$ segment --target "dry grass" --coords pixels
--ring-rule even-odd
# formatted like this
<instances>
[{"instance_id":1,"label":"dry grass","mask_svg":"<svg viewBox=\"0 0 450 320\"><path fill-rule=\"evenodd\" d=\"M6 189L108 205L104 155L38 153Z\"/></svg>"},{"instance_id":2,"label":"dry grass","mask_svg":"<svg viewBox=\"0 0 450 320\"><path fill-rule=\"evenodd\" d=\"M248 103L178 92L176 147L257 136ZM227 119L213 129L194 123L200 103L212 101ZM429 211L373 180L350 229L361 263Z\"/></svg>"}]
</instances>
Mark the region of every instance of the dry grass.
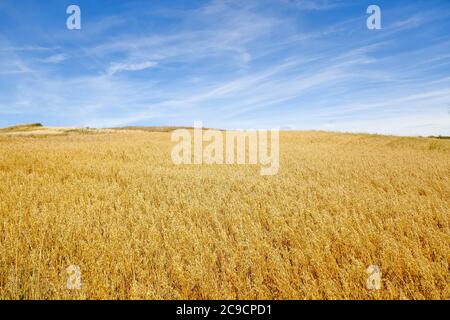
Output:
<instances>
[{"instance_id":1,"label":"dry grass","mask_svg":"<svg viewBox=\"0 0 450 320\"><path fill-rule=\"evenodd\" d=\"M259 166L174 166L171 161L170 133L133 131L122 131L91 135L48 136L44 138L12 136L0 136L0 299L85 299L196 299L200 298L313 299L378 299L382 298L449 299L450 205L450 141L446 140L308 132L281 133L280 173L275 176L259 176ZM380 265L382 273L382 288L378 291L366 290L366 267L372 264ZM72 264L81 266L83 286L82 290L67 290L65 269Z\"/></svg>"}]
</instances>

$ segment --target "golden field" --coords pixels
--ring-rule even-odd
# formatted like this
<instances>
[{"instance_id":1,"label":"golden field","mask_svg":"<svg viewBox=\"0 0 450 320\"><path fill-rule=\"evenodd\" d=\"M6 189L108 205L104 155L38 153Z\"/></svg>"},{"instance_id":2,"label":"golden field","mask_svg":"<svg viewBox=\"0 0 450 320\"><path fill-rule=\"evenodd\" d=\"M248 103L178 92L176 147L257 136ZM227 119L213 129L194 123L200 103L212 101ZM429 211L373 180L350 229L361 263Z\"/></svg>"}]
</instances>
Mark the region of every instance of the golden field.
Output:
<instances>
[{"instance_id":1,"label":"golden field","mask_svg":"<svg viewBox=\"0 0 450 320\"><path fill-rule=\"evenodd\" d=\"M450 140L313 132L284 132L280 134L280 172L274 176L260 176L260 165L174 165L171 160L172 143L169 132L121 131L72 131L51 135L0 135L0 299L449 299L450 221ZM368 290L366 267L378 264L382 273L381 290ZM79 291L66 289L68 265L80 266L82 287Z\"/></svg>"}]
</instances>

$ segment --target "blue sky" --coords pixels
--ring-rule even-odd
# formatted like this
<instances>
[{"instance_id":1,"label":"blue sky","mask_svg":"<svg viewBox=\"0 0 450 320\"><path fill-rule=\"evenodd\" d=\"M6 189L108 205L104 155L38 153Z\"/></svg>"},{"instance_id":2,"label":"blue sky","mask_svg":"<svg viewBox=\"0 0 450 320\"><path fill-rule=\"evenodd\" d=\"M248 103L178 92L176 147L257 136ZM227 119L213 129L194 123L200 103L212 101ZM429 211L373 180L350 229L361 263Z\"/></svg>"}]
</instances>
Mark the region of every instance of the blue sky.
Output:
<instances>
[{"instance_id":1,"label":"blue sky","mask_svg":"<svg viewBox=\"0 0 450 320\"><path fill-rule=\"evenodd\" d=\"M406 135L450 135L450 1L350 1L330 0L224 1L128 1L0 0L0 126L39 121L47 125L105 127L132 125L192 125L198 119L205 127L227 128L284 128L328 130ZM366 9L371 4L379 5L382 11L382 30L368 30L366 26ZM66 9L71 3L81 7L82 30L66 29Z\"/></svg>"}]
</instances>

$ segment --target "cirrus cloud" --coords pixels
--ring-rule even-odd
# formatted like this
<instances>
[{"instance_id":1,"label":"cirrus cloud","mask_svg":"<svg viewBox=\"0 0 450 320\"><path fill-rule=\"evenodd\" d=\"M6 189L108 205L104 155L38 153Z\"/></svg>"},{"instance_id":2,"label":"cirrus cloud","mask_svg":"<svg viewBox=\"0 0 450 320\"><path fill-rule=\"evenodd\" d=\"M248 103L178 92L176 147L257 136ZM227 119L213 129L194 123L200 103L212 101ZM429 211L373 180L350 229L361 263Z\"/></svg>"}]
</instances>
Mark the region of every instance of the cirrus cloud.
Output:
<instances>
[{"instance_id":1,"label":"cirrus cloud","mask_svg":"<svg viewBox=\"0 0 450 320\"><path fill-rule=\"evenodd\" d=\"M112 63L109 67L107 72L109 75L113 75L120 72L127 71L139 71L151 68L156 66L159 63L152 61L144 61L146 62L134 63Z\"/></svg>"}]
</instances>

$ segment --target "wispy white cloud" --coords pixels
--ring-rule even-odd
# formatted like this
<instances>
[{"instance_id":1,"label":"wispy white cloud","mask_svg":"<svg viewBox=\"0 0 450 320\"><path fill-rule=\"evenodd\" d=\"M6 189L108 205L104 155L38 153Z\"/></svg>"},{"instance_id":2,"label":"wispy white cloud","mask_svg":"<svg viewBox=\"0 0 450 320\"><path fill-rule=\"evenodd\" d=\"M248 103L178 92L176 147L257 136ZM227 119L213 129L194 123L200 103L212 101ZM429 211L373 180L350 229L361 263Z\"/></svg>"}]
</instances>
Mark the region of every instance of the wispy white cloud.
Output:
<instances>
[{"instance_id":1,"label":"wispy white cloud","mask_svg":"<svg viewBox=\"0 0 450 320\"><path fill-rule=\"evenodd\" d=\"M302 10L327 10L335 8L339 6L343 5L344 2L341 0L284 0L294 5L297 9Z\"/></svg>"},{"instance_id":2,"label":"wispy white cloud","mask_svg":"<svg viewBox=\"0 0 450 320\"><path fill-rule=\"evenodd\" d=\"M209 57L224 57L228 61L233 62L238 67L243 67L252 61L252 45L257 41L268 37L282 24L282 20L273 16L262 14L254 10L252 6L242 2L212 1L197 9L184 12L182 19L190 22L175 32L135 36L129 34L111 38L109 40L87 49L88 53L93 56L102 56L110 54L120 54L125 56L130 60L149 60L162 63L165 61L191 63ZM200 22L209 26L206 28L198 28L194 22Z\"/></svg>"},{"instance_id":3,"label":"wispy white cloud","mask_svg":"<svg viewBox=\"0 0 450 320\"><path fill-rule=\"evenodd\" d=\"M9 46L1 47L0 45L0 52L30 52L49 51L57 49L57 48L46 47L40 46Z\"/></svg>"},{"instance_id":4,"label":"wispy white cloud","mask_svg":"<svg viewBox=\"0 0 450 320\"><path fill-rule=\"evenodd\" d=\"M55 64L60 63L66 60L69 57L65 54L59 53L60 54L56 54L43 58L39 59L40 62L47 63L51 63Z\"/></svg>"},{"instance_id":5,"label":"wispy white cloud","mask_svg":"<svg viewBox=\"0 0 450 320\"><path fill-rule=\"evenodd\" d=\"M140 71L151 68L157 66L158 63L153 61L144 61L146 62L134 63L118 63L116 62L111 64L108 69L108 73L109 75L113 75L120 72L127 71Z\"/></svg>"},{"instance_id":6,"label":"wispy white cloud","mask_svg":"<svg viewBox=\"0 0 450 320\"><path fill-rule=\"evenodd\" d=\"M414 28L420 26L425 20L424 16L421 14L417 14L413 16L406 18L406 19L394 22L390 27L395 29L399 29Z\"/></svg>"}]
</instances>

